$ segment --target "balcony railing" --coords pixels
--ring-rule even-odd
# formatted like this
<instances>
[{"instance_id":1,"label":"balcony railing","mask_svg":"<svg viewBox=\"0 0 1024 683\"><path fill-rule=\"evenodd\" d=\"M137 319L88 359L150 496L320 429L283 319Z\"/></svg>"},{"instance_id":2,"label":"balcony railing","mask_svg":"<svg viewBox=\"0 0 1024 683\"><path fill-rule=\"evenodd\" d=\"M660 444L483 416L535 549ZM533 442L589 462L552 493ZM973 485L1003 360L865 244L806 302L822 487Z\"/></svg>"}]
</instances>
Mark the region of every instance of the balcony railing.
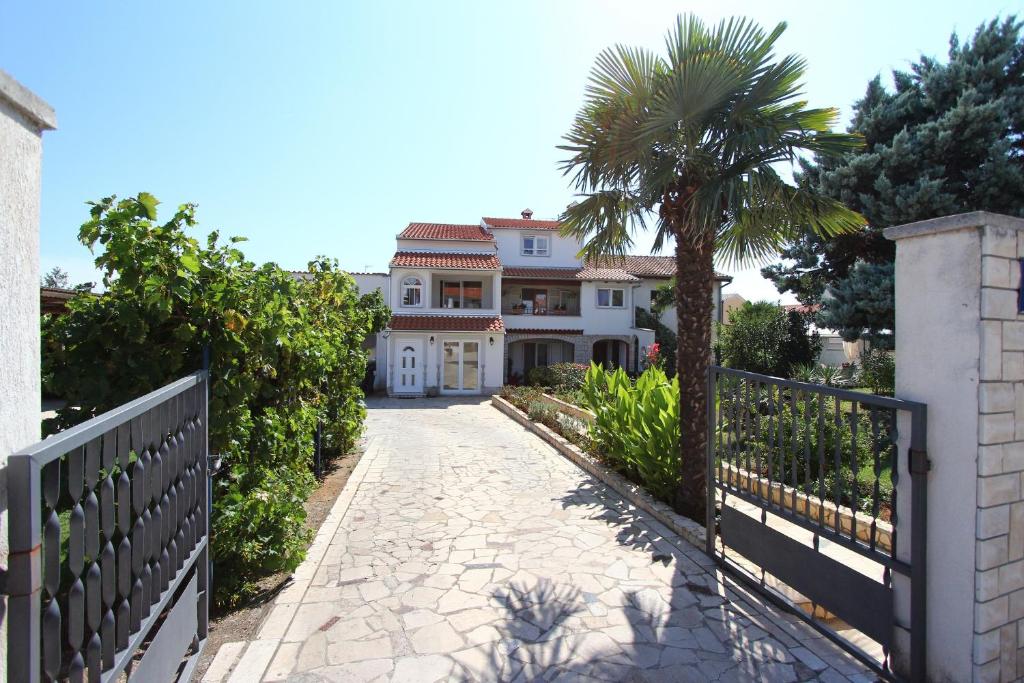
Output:
<instances>
[{"instance_id":1,"label":"balcony railing","mask_svg":"<svg viewBox=\"0 0 1024 683\"><path fill-rule=\"evenodd\" d=\"M502 315L521 315L544 316L581 316L580 306L564 307L560 306L548 307L530 307L519 305L503 305L501 311Z\"/></svg>"}]
</instances>

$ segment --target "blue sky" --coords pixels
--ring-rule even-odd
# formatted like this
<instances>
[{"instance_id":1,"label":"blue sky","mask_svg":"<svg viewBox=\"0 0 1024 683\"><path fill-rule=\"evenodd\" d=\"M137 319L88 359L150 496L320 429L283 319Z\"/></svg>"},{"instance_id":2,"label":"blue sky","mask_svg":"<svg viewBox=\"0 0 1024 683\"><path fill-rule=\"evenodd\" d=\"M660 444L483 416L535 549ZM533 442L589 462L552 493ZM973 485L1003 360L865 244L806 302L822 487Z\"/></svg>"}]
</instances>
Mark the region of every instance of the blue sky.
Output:
<instances>
[{"instance_id":1,"label":"blue sky","mask_svg":"<svg viewBox=\"0 0 1024 683\"><path fill-rule=\"evenodd\" d=\"M580 104L588 73L599 50L617 42L661 48L666 30L679 12L693 12L710 21L732 14L746 14L766 25L790 23L779 49L807 57L806 95L812 105L841 107L844 127L852 105L873 75L904 68L921 54L944 56L952 30L966 38L980 22L1019 9L1016 3L999 0L960 2L599 2L595 0L490 2L175 2L159 3L69 2L7 0L0 9L0 66L56 108L60 128L45 137L41 239L42 267L63 266L75 281L94 279L90 254L75 238L89 199L148 191L162 200L165 213L186 200L199 204L199 234L245 235L247 255L257 261L275 260L286 268L301 269L312 256L326 253L350 270L385 269L397 234L409 221L476 222L483 215L515 216L527 206L539 217L556 217L573 197L558 167L564 153L556 149ZM751 298L780 298L752 269L738 270L731 289ZM636 252L650 248L650 238L639 238Z\"/></svg>"}]
</instances>

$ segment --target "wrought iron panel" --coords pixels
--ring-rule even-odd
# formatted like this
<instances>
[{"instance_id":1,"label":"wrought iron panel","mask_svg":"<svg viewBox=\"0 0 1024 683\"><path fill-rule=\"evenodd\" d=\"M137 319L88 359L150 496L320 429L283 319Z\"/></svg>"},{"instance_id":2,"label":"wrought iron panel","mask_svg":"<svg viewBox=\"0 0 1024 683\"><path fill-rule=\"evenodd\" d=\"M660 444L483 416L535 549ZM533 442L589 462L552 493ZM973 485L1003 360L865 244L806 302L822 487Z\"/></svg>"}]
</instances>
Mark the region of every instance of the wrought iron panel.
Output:
<instances>
[{"instance_id":1,"label":"wrought iron panel","mask_svg":"<svg viewBox=\"0 0 1024 683\"><path fill-rule=\"evenodd\" d=\"M174 595L182 582L194 582L197 588L189 608L199 616L187 649L149 655L169 660L198 654L205 642L208 604L207 523L209 505L206 462L207 374L196 373L48 439L9 458L11 566L8 659L11 680L37 681L66 680L110 681L129 671L144 644L180 643L181 639L158 638L160 618L183 599Z\"/></svg>"},{"instance_id":2,"label":"wrought iron panel","mask_svg":"<svg viewBox=\"0 0 1024 683\"><path fill-rule=\"evenodd\" d=\"M707 552L729 568L784 603L888 677L903 673L913 680L922 680L924 669L925 605L926 408L923 404L836 387L812 384L712 366L708 376L708 499ZM901 471L910 473L911 512L909 554L899 548L897 494ZM891 655L895 628L909 631L909 672L893 672ZM909 578L910 591L909 618L895 618L892 585L894 572ZM901 412L910 418L908 466L900 466L898 419ZM876 642L880 654L870 654L838 633L851 626ZM780 582L792 590L777 590L768 580ZM862 564L860 573L844 564ZM720 533L716 535L715 518L720 515Z\"/></svg>"}]
</instances>

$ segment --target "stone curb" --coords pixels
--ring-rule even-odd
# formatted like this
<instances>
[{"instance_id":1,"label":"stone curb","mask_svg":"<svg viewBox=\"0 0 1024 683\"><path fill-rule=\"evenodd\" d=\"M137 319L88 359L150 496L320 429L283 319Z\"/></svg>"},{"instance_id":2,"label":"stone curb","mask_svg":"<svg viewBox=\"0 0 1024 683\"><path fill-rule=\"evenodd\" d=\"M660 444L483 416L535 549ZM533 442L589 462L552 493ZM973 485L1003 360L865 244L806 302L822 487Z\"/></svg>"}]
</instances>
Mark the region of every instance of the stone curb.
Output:
<instances>
[{"instance_id":1,"label":"stone curb","mask_svg":"<svg viewBox=\"0 0 1024 683\"><path fill-rule=\"evenodd\" d=\"M561 412L586 422L591 423L595 421L596 415L590 411L557 398L544 392L541 400L548 403L556 408Z\"/></svg>"},{"instance_id":2,"label":"stone curb","mask_svg":"<svg viewBox=\"0 0 1024 683\"><path fill-rule=\"evenodd\" d=\"M668 505L653 498L640 486L631 482L619 474L596 462L573 444L546 426L531 421L527 415L507 401L496 395L491 397L492 405L555 448L558 452L582 469L615 491L635 506L649 514L672 531L697 548L703 551L706 543L706 527L677 513Z\"/></svg>"}]
</instances>

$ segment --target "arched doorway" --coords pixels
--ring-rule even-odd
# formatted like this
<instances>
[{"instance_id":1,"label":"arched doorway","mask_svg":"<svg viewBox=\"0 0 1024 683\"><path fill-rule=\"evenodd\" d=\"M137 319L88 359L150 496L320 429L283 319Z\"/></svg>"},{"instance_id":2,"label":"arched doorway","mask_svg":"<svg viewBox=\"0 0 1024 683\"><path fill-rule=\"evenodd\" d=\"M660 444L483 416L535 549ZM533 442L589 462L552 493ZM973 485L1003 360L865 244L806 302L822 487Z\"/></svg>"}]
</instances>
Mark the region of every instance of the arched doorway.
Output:
<instances>
[{"instance_id":1,"label":"arched doorway","mask_svg":"<svg viewBox=\"0 0 1024 683\"><path fill-rule=\"evenodd\" d=\"M604 339L594 342L592 352L592 358L595 363L602 366L607 369L619 367L626 367L628 363L628 351L623 341L612 339Z\"/></svg>"}]
</instances>

